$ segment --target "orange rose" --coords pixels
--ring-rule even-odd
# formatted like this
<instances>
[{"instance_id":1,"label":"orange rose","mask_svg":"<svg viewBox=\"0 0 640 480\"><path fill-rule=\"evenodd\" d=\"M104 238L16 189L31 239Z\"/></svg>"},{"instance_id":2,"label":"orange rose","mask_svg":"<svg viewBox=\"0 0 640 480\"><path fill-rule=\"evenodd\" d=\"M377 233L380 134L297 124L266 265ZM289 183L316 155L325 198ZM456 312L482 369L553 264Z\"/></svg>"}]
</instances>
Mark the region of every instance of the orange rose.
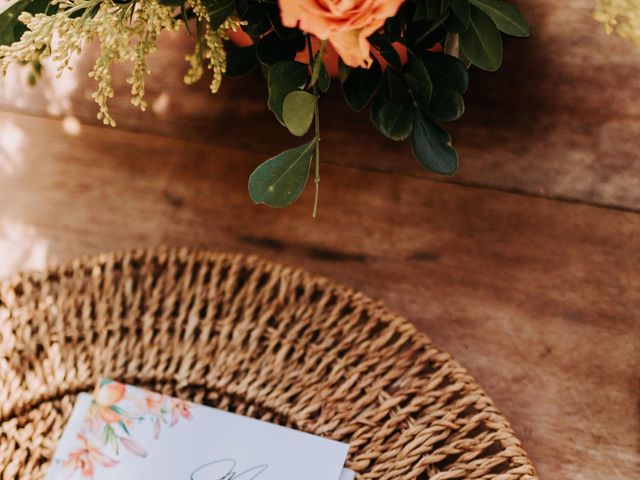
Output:
<instances>
[{"instance_id":1,"label":"orange rose","mask_svg":"<svg viewBox=\"0 0 640 480\"><path fill-rule=\"evenodd\" d=\"M303 31L314 35L323 40L329 40L345 63L352 67L369 67L372 62L370 51L370 45L367 38L383 26L386 19L396 14L403 0L279 0L283 24L288 27L298 27Z\"/></svg>"}]
</instances>

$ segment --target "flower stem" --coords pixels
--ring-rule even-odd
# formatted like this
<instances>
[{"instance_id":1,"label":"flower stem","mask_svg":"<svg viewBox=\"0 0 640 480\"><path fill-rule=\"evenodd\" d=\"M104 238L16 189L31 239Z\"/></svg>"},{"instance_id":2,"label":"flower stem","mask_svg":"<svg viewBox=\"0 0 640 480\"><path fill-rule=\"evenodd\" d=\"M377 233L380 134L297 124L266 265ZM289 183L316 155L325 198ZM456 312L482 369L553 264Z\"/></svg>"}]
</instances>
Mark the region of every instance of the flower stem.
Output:
<instances>
[{"instance_id":1,"label":"flower stem","mask_svg":"<svg viewBox=\"0 0 640 480\"><path fill-rule=\"evenodd\" d=\"M311 217L316 218L319 199L320 166L319 164L320 152L320 121L319 108L318 101L316 101L315 112L315 145L316 149L315 156L315 194L313 212ZM317 86L314 86L314 92L317 96Z\"/></svg>"},{"instance_id":2,"label":"flower stem","mask_svg":"<svg viewBox=\"0 0 640 480\"><path fill-rule=\"evenodd\" d=\"M315 125L315 135L314 139L315 145L315 196L312 217L316 218L317 214L319 199L320 167L320 125L319 102L320 93L317 84L327 42L327 40L322 40L318 52L314 58L310 35L307 35L307 44L309 55L309 64L311 68L312 75L309 85L317 99L315 107L314 117Z\"/></svg>"}]
</instances>

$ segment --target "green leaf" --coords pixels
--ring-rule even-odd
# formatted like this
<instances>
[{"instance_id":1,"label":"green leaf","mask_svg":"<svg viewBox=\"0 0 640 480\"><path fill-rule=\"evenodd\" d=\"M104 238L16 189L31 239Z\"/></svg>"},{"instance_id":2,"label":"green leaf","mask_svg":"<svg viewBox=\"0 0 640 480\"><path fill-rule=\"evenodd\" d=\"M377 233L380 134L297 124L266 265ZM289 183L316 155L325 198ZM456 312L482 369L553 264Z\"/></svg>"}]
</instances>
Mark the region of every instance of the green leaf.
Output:
<instances>
[{"instance_id":1,"label":"green leaf","mask_svg":"<svg viewBox=\"0 0 640 480\"><path fill-rule=\"evenodd\" d=\"M425 65L423 61L418 58L414 58L405 64L405 69L404 78L412 93L417 103L421 106L426 107L429 103L432 92L432 83Z\"/></svg>"},{"instance_id":2,"label":"green leaf","mask_svg":"<svg viewBox=\"0 0 640 480\"><path fill-rule=\"evenodd\" d=\"M457 58L443 53L429 52L425 52L421 57L424 61L431 79L435 87L449 88L461 94L467 90L469 82L469 74L463 62Z\"/></svg>"},{"instance_id":3,"label":"green leaf","mask_svg":"<svg viewBox=\"0 0 640 480\"><path fill-rule=\"evenodd\" d=\"M313 120L318 97L305 91L296 90L290 93L286 96L283 105L283 119L285 125L293 135L299 136L303 136L309 129Z\"/></svg>"},{"instance_id":4,"label":"green leaf","mask_svg":"<svg viewBox=\"0 0 640 480\"><path fill-rule=\"evenodd\" d=\"M448 7L447 2L442 2L435 0L418 0L413 18L413 21L433 20L443 13Z\"/></svg>"},{"instance_id":5,"label":"green leaf","mask_svg":"<svg viewBox=\"0 0 640 480\"><path fill-rule=\"evenodd\" d=\"M250 46L233 48L228 50L227 57L227 68L225 74L228 77L241 77L247 75L255 69L258 64L254 45Z\"/></svg>"},{"instance_id":6,"label":"green leaf","mask_svg":"<svg viewBox=\"0 0 640 480\"><path fill-rule=\"evenodd\" d=\"M321 62L317 83L319 89L321 93L325 93L330 89L331 79L324 62Z\"/></svg>"},{"instance_id":7,"label":"green leaf","mask_svg":"<svg viewBox=\"0 0 640 480\"><path fill-rule=\"evenodd\" d=\"M271 32L260 39L257 45L257 56L260 62L266 65L273 65L279 61L288 60L292 60L295 58L297 51L297 47L295 42L282 40L275 32Z\"/></svg>"},{"instance_id":8,"label":"green leaf","mask_svg":"<svg viewBox=\"0 0 640 480\"><path fill-rule=\"evenodd\" d=\"M399 97L409 93L409 88L403 76L391 69L386 69L384 73L383 90L385 96L390 99Z\"/></svg>"},{"instance_id":9,"label":"green leaf","mask_svg":"<svg viewBox=\"0 0 640 480\"><path fill-rule=\"evenodd\" d=\"M270 68L268 75L269 94L268 105L270 110L273 111L277 119L284 125L284 121L282 112L284 100L289 93L295 90L299 90L305 86L308 76L308 66L300 62L290 61L283 61L277 63Z\"/></svg>"},{"instance_id":10,"label":"green leaf","mask_svg":"<svg viewBox=\"0 0 640 480\"><path fill-rule=\"evenodd\" d=\"M500 68L502 61L502 39L499 31L496 26L490 18L472 5L470 19L470 26L467 31L460 33L460 42L462 51L466 58L479 68L489 71L495 71Z\"/></svg>"},{"instance_id":11,"label":"green leaf","mask_svg":"<svg viewBox=\"0 0 640 480\"><path fill-rule=\"evenodd\" d=\"M255 203L263 203L272 207L282 208L289 205L300 197L308 179L311 161L316 143L315 139L310 142L298 147L287 150L261 164L250 176L248 187L251 198Z\"/></svg>"},{"instance_id":12,"label":"green leaf","mask_svg":"<svg viewBox=\"0 0 640 480\"><path fill-rule=\"evenodd\" d=\"M58 6L51 6L50 0L19 0L12 3L3 10L0 14L0 45L10 45L21 38L23 33L26 31L26 26L18 20L20 13L26 11L32 14L44 13L50 10L53 13L57 12Z\"/></svg>"},{"instance_id":13,"label":"green leaf","mask_svg":"<svg viewBox=\"0 0 640 480\"><path fill-rule=\"evenodd\" d=\"M220 27L230 15L233 9L236 0L204 0L204 4L207 8L207 12L209 17L209 23L214 30Z\"/></svg>"},{"instance_id":14,"label":"green leaf","mask_svg":"<svg viewBox=\"0 0 640 480\"><path fill-rule=\"evenodd\" d=\"M352 68L345 64L344 63L340 57L338 60L338 77L341 84L344 84L348 78L352 70Z\"/></svg>"},{"instance_id":15,"label":"green leaf","mask_svg":"<svg viewBox=\"0 0 640 480\"><path fill-rule=\"evenodd\" d=\"M118 422L120 426L126 434L130 435L130 434L129 430L124 422L122 420Z\"/></svg>"},{"instance_id":16,"label":"green leaf","mask_svg":"<svg viewBox=\"0 0 640 480\"><path fill-rule=\"evenodd\" d=\"M298 29L286 27L282 24L280 10L276 4L266 4L267 11L269 20L272 27L275 33L283 40L290 40L294 38L298 33Z\"/></svg>"},{"instance_id":17,"label":"green leaf","mask_svg":"<svg viewBox=\"0 0 640 480\"><path fill-rule=\"evenodd\" d=\"M358 112L364 109L370 102L380 85L382 78L382 71L378 62L374 57L373 63L369 69L361 68L355 68L351 70L346 79L342 84L342 88L346 102L353 111Z\"/></svg>"},{"instance_id":18,"label":"green leaf","mask_svg":"<svg viewBox=\"0 0 640 480\"><path fill-rule=\"evenodd\" d=\"M417 51L431 47L434 44L443 36L443 25L449 15L449 11L446 11L434 20L412 22L407 25L407 29L405 37L408 44L411 48Z\"/></svg>"},{"instance_id":19,"label":"green leaf","mask_svg":"<svg viewBox=\"0 0 640 480\"><path fill-rule=\"evenodd\" d=\"M413 126L414 107L412 99L410 95L406 94L404 96L392 99L386 99L379 95L373 102L370 115L372 122L380 132L390 139L397 141L405 140L410 136Z\"/></svg>"},{"instance_id":20,"label":"green leaf","mask_svg":"<svg viewBox=\"0 0 640 480\"><path fill-rule=\"evenodd\" d=\"M470 15L469 0L451 0L450 5L451 9L460 20L468 25Z\"/></svg>"},{"instance_id":21,"label":"green leaf","mask_svg":"<svg viewBox=\"0 0 640 480\"><path fill-rule=\"evenodd\" d=\"M395 69L400 70L402 66L401 58L390 40L386 37L378 33L374 33L369 39L370 41L376 48L384 60Z\"/></svg>"},{"instance_id":22,"label":"green leaf","mask_svg":"<svg viewBox=\"0 0 640 480\"><path fill-rule=\"evenodd\" d=\"M445 26L449 32L462 32L468 29L470 21L470 15L469 0L451 0L451 13L445 22Z\"/></svg>"},{"instance_id":23,"label":"green leaf","mask_svg":"<svg viewBox=\"0 0 640 480\"><path fill-rule=\"evenodd\" d=\"M479 8L491 18L499 30L509 35L517 37L528 37L530 34L530 27L520 11L514 6L506 3L500 0L470 0L472 4Z\"/></svg>"},{"instance_id":24,"label":"green leaf","mask_svg":"<svg viewBox=\"0 0 640 480\"><path fill-rule=\"evenodd\" d=\"M26 7L29 3L30 0L19 0L6 7L0 14L0 45L11 45L16 39L14 34L14 30L18 22L18 16Z\"/></svg>"},{"instance_id":25,"label":"green leaf","mask_svg":"<svg viewBox=\"0 0 640 480\"><path fill-rule=\"evenodd\" d=\"M432 121L423 117L419 110L415 110L412 138L412 149L415 157L425 168L436 173L447 175L451 175L457 170L458 158L456 153L451 144L451 140L448 134Z\"/></svg>"},{"instance_id":26,"label":"green leaf","mask_svg":"<svg viewBox=\"0 0 640 480\"><path fill-rule=\"evenodd\" d=\"M449 88L439 88L434 88L428 108L421 110L430 118L438 122L447 122L456 120L462 116L464 112L464 104L462 96L457 92Z\"/></svg>"}]
</instances>

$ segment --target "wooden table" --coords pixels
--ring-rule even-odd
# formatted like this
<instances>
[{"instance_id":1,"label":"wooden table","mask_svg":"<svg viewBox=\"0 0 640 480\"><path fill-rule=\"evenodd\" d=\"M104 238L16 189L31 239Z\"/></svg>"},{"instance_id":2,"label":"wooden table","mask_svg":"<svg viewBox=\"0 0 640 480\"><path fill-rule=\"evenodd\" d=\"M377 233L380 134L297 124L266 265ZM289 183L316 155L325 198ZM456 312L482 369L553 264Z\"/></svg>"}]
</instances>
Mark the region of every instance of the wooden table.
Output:
<instances>
[{"instance_id":1,"label":"wooden table","mask_svg":"<svg viewBox=\"0 0 640 480\"><path fill-rule=\"evenodd\" d=\"M180 62L190 45L184 37L162 39L163 57L155 56L151 66L158 74L149 81L150 111L143 115L128 104L123 70L118 70L113 111L120 123L116 130L98 125L89 93L94 85L83 75L91 63L91 54L81 57L75 71L56 83L48 77L33 91L17 80L24 72L16 71L0 85L0 272L2 276L83 254L162 244L257 253L272 260L306 267L377 297L408 318L467 367L509 419L544 479L640 479L640 54L635 46L604 35L592 21L590 0L538 0L521 5L533 23L534 39L508 42L504 70L491 76L474 70L466 117L451 129L463 160L459 175L447 180L424 173L411 158L407 147L376 136L364 115L350 115L336 94L323 101L323 153L320 217L311 219L311 188L294 207L280 211L252 205L245 190L248 174L266 157L295 142L271 117L264 104L265 85L255 79L226 83L218 98L210 98L205 84L186 88L180 81L185 69Z\"/></svg>"}]
</instances>

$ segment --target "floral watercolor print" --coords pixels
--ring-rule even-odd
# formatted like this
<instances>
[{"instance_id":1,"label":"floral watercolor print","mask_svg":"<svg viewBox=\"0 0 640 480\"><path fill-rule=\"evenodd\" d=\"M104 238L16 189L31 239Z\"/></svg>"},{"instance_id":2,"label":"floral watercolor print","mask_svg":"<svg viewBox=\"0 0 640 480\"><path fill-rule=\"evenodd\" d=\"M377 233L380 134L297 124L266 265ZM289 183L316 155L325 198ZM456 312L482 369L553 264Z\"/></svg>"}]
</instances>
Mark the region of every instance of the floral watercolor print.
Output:
<instances>
[{"instance_id":1,"label":"floral watercolor print","mask_svg":"<svg viewBox=\"0 0 640 480\"><path fill-rule=\"evenodd\" d=\"M144 424L150 425L153 430L153 438L158 439L163 428L172 428L183 420L192 420L193 403L128 386L108 379L102 379L94 390L88 412L76 437L76 446L68 455L64 462L65 478L81 478L85 480L93 480L97 468L110 468L119 464L121 456L125 450L139 457L146 458L148 454L146 448L135 440L136 432Z\"/></svg>"}]
</instances>

